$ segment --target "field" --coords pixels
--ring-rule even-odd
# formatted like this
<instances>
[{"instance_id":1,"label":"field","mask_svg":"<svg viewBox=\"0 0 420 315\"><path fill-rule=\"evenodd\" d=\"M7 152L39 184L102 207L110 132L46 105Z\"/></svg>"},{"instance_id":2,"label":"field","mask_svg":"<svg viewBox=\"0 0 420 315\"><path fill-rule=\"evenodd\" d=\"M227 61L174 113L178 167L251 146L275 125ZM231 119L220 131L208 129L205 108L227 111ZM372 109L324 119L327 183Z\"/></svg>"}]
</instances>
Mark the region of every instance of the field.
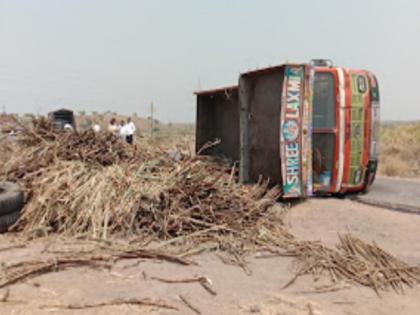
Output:
<instances>
[{"instance_id":1,"label":"field","mask_svg":"<svg viewBox=\"0 0 420 315\"><path fill-rule=\"evenodd\" d=\"M379 172L381 175L413 178L420 178L420 123L416 122L400 124L396 123L382 126L381 130L380 147L380 153Z\"/></svg>"},{"instance_id":2,"label":"field","mask_svg":"<svg viewBox=\"0 0 420 315\"><path fill-rule=\"evenodd\" d=\"M276 188L269 189L265 182L244 186L236 183L236 171L225 160L195 156L192 148L194 127L190 125L174 125L133 117L139 130L135 146L126 145L118 137L102 132L96 135L89 127L98 122L104 129L110 116L84 116L78 118L79 133L58 132L44 119L21 122L19 135L11 141L2 137L0 149L0 179L17 182L26 189L26 203L23 213L11 232L0 237L0 256L5 261L0 276L0 306L5 314L83 313L88 314L138 313L171 314L321 314L410 314L417 309L420 279L418 221L418 217L363 205L350 200L317 199L291 205L277 202L280 191ZM408 173L399 168L390 173L392 158L416 162L415 156L403 151L405 142L415 145L417 125L383 127L382 156L384 163L380 170L384 175L417 177L418 163ZM402 140L393 142L397 133Z\"/></svg>"}]
</instances>

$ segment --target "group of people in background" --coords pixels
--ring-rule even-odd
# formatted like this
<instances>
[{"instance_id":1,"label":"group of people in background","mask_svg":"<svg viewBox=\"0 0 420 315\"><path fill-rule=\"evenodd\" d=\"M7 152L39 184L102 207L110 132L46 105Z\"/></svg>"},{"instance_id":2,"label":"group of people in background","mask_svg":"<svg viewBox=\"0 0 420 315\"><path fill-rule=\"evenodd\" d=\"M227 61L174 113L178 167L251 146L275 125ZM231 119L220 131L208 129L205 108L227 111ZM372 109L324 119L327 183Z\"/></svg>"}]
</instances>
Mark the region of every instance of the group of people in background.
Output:
<instances>
[{"instance_id":1,"label":"group of people in background","mask_svg":"<svg viewBox=\"0 0 420 315\"><path fill-rule=\"evenodd\" d=\"M134 139L134 135L136 131L136 127L134 123L131 119L130 117L126 120L128 121L121 120L120 123L117 123L117 120L114 118L111 119L108 126L108 131L114 134L119 136L123 139L129 144L133 144Z\"/></svg>"}]
</instances>

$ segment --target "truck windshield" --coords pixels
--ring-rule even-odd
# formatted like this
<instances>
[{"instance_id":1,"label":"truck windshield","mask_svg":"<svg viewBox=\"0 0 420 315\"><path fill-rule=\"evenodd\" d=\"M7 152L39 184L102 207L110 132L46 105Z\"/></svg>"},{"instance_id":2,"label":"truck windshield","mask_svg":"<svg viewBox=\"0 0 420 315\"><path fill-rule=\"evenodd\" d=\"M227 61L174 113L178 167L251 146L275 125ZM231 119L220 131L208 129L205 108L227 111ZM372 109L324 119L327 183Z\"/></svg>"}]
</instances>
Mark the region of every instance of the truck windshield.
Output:
<instances>
[{"instance_id":1,"label":"truck windshield","mask_svg":"<svg viewBox=\"0 0 420 315\"><path fill-rule=\"evenodd\" d=\"M327 72L316 72L314 79L313 110L313 179L314 183L318 185L318 190L328 190L332 183L335 144L336 140L335 129L336 122L335 85L333 73Z\"/></svg>"},{"instance_id":2,"label":"truck windshield","mask_svg":"<svg viewBox=\"0 0 420 315\"><path fill-rule=\"evenodd\" d=\"M331 129L335 128L335 106L334 83L334 78L332 74L333 73L321 72L315 74L314 83L313 110L313 128L320 128L324 129L327 128Z\"/></svg>"}]
</instances>

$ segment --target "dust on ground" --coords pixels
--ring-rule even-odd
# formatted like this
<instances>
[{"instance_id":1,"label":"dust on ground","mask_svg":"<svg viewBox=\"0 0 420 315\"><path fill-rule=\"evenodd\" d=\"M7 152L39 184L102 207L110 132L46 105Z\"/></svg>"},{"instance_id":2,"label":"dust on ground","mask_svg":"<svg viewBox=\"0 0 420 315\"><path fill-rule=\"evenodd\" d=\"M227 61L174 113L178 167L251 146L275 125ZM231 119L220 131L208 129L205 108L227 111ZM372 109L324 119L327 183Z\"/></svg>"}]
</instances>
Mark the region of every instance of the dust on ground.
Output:
<instances>
[{"instance_id":1,"label":"dust on ground","mask_svg":"<svg viewBox=\"0 0 420 315\"><path fill-rule=\"evenodd\" d=\"M0 314L196 314L231 314L316 315L417 314L420 307L420 287L408 288L403 296L392 291L382 292L379 298L372 289L343 283L335 286L331 292L319 293L314 289L328 284L328 277L321 278L316 283L311 276L299 277L295 283L286 289L281 289L294 275L293 259L285 257L274 257L266 258L257 253L249 258L250 276L240 268L223 263L216 253L206 253L194 258L198 266L184 266L158 261L123 261L115 263L110 269L77 268L44 275L10 286L6 302L0 302ZM294 206L286 217L286 224L293 234L303 240L320 240L331 246L338 242L337 233L349 232L367 241L374 241L380 246L404 261L416 265L420 263L420 216L396 212L360 204L349 200L313 199ZM50 245L59 248L62 241L51 238L32 241L22 248L0 250L0 260L2 264L46 257L45 248ZM98 303L117 299L150 298L175 306L178 310L167 310L155 307L129 305L127 304L74 310L60 309L53 306L61 305ZM212 295L198 283L163 283L152 278L178 279L193 278L199 276L207 276L218 295ZM19 240L17 235L5 234L0 237L0 249L16 244ZM180 295L194 308L196 313L182 301ZM0 289L0 295L6 293L8 289Z\"/></svg>"}]
</instances>

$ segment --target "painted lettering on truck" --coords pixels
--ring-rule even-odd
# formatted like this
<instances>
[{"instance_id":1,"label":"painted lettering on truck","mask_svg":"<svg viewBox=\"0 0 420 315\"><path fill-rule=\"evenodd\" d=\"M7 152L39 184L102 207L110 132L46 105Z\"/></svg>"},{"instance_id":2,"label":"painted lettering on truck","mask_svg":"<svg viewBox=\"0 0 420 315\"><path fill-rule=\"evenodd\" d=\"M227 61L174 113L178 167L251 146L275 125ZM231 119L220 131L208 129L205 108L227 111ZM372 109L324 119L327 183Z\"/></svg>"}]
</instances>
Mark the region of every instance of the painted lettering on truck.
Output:
<instances>
[{"instance_id":1,"label":"painted lettering on truck","mask_svg":"<svg viewBox=\"0 0 420 315\"><path fill-rule=\"evenodd\" d=\"M304 68L299 66L288 66L285 70L285 76L283 88L283 96L285 96L285 101L282 102L286 105L282 108L281 121L281 141L283 145L281 147L281 155L286 163L282 163L283 183L283 192L285 196L296 197L301 196L301 145L301 115L302 93L302 88L304 76Z\"/></svg>"}]
</instances>

